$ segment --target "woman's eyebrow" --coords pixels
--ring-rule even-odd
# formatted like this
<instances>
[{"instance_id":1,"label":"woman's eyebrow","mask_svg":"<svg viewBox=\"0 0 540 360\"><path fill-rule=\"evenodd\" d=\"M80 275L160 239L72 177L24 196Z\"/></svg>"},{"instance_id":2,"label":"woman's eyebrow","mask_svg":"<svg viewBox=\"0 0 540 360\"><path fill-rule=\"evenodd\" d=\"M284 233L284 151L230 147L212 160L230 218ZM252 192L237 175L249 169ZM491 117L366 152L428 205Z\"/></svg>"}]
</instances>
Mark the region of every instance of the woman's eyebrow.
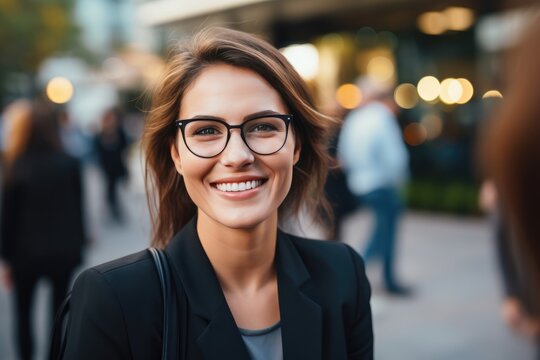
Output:
<instances>
[{"instance_id":1,"label":"woman's eyebrow","mask_svg":"<svg viewBox=\"0 0 540 360\"><path fill-rule=\"evenodd\" d=\"M258 117L268 115L278 115L282 113L278 112L277 112L273 110L263 110L253 113L249 114L245 116L244 115L243 121L245 121ZM226 119L218 116L208 115L199 114L189 118L195 120L195 119L214 120L226 121Z\"/></svg>"},{"instance_id":2,"label":"woman's eyebrow","mask_svg":"<svg viewBox=\"0 0 540 360\"><path fill-rule=\"evenodd\" d=\"M210 120L216 120L225 121L225 119L221 117L209 115L195 115L195 116L188 118L193 120L197 119Z\"/></svg>"},{"instance_id":3,"label":"woman's eyebrow","mask_svg":"<svg viewBox=\"0 0 540 360\"><path fill-rule=\"evenodd\" d=\"M256 112L245 116L243 120L245 121L256 117L268 115L277 115L281 114L281 113L271 110L264 110L262 111Z\"/></svg>"}]
</instances>

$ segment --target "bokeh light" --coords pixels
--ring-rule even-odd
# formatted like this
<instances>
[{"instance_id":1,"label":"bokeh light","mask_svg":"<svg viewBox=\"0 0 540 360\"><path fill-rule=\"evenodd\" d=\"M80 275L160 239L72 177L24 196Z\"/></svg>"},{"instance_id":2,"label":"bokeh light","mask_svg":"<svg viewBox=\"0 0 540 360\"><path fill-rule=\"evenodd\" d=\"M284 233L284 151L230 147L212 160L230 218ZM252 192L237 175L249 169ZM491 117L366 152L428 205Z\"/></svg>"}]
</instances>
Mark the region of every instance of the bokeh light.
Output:
<instances>
[{"instance_id":1,"label":"bokeh light","mask_svg":"<svg viewBox=\"0 0 540 360\"><path fill-rule=\"evenodd\" d=\"M473 86L470 81L464 78L458 78L457 81L461 84L462 90L462 95L456 102L459 104L464 104L470 101L472 98L474 94L474 90Z\"/></svg>"},{"instance_id":2,"label":"bokeh light","mask_svg":"<svg viewBox=\"0 0 540 360\"><path fill-rule=\"evenodd\" d=\"M408 83L404 83L395 88L394 95L394 99L397 105L405 109L410 109L416 106L418 100L418 96L416 88L413 84Z\"/></svg>"},{"instance_id":3,"label":"bokeh light","mask_svg":"<svg viewBox=\"0 0 540 360\"><path fill-rule=\"evenodd\" d=\"M474 21L474 13L471 9L463 7L450 7L442 11L446 19L448 30L463 31L467 29L473 25Z\"/></svg>"},{"instance_id":4,"label":"bokeh light","mask_svg":"<svg viewBox=\"0 0 540 360\"><path fill-rule=\"evenodd\" d=\"M436 99L440 95L441 87L439 80L432 76L425 76L418 82L417 89L419 95L423 100L428 101L432 101Z\"/></svg>"},{"instance_id":5,"label":"bokeh light","mask_svg":"<svg viewBox=\"0 0 540 360\"><path fill-rule=\"evenodd\" d=\"M54 77L47 83L46 90L47 97L53 102L58 104L62 104L66 103L72 99L74 92L74 88L70 80L64 77Z\"/></svg>"},{"instance_id":6,"label":"bokeh light","mask_svg":"<svg viewBox=\"0 0 540 360\"><path fill-rule=\"evenodd\" d=\"M483 96L482 95L482 99L493 98L503 98L503 96L501 92L497 90L490 90L486 92L485 92Z\"/></svg>"},{"instance_id":7,"label":"bokeh light","mask_svg":"<svg viewBox=\"0 0 540 360\"><path fill-rule=\"evenodd\" d=\"M311 44L297 44L288 46L282 49L281 50L283 54L303 79L307 80L311 80L317 76L319 68L319 54L317 48Z\"/></svg>"},{"instance_id":8,"label":"bokeh light","mask_svg":"<svg viewBox=\"0 0 540 360\"><path fill-rule=\"evenodd\" d=\"M427 131L423 124L417 123L410 123L405 127L404 132L404 139L407 144L411 146L416 146L420 145L426 141L427 135Z\"/></svg>"},{"instance_id":9,"label":"bokeh light","mask_svg":"<svg viewBox=\"0 0 540 360\"><path fill-rule=\"evenodd\" d=\"M463 94L463 90L460 82L453 78L448 78L441 81L440 93L440 97L441 101L447 104L454 104L461 98Z\"/></svg>"},{"instance_id":10,"label":"bokeh light","mask_svg":"<svg viewBox=\"0 0 540 360\"><path fill-rule=\"evenodd\" d=\"M424 33L430 35L438 35L444 33L447 29L447 18L443 13L439 12L427 12L420 15L417 20L417 24L420 30Z\"/></svg>"},{"instance_id":11,"label":"bokeh light","mask_svg":"<svg viewBox=\"0 0 540 360\"><path fill-rule=\"evenodd\" d=\"M362 99L362 95L360 90L357 86L353 84L348 83L342 85L337 89L336 94L336 100L343 108L348 109L352 109L357 107L360 103Z\"/></svg>"},{"instance_id":12,"label":"bokeh light","mask_svg":"<svg viewBox=\"0 0 540 360\"><path fill-rule=\"evenodd\" d=\"M395 67L393 62L389 58L382 56L378 56L371 58L367 65L367 74L378 81L385 82L391 79L394 75L395 71Z\"/></svg>"},{"instance_id":13,"label":"bokeh light","mask_svg":"<svg viewBox=\"0 0 540 360\"><path fill-rule=\"evenodd\" d=\"M436 114L430 113L422 117L421 121L421 125L423 125L426 130L426 139L431 140L437 138L442 133L443 127L443 122L440 116Z\"/></svg>"}]
</instances>

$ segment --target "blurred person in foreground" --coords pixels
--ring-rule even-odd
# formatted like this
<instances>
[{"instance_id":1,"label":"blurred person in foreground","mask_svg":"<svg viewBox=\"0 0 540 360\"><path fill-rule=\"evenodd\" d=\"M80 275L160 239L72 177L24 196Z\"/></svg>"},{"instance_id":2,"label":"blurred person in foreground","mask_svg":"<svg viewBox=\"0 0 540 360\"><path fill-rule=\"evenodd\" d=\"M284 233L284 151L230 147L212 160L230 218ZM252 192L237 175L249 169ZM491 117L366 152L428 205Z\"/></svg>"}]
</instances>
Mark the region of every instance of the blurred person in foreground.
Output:
<instances>
[{"instance_id":1,"label":"blurred person in foreground","mask_svg":"<svg viewBox=\"0 0 540 360\"><path fill-rule=\"evenodd\" d=\"M119 182L128 178L128 171L125 162L125 153L128 143L126 135L122 127L122 120L121 113L118 109L112 108L105 112L101 120L101 128L95 138L94 144L96 153L106 184L106 203L108 206L111 217L118 222L122 222L124 217L118 199L118 188Z\"/></svg>"},{"instance_id":2,"label":"blurred person in foreground","mask_svg":"<svg viewBox=\"0 0 540 360\"><path fill-rule=\"evenodd\" d=\"M63 152L58 130L58 111L52 104L40 99L32 102L20 102L16 103L18 117L11 128L5 154L5 168L2 193L0 237L0 257L2 261L2 279L6 287L14 290L16 319L15 330L18 342L19 355L21 359L31 359L33 355L32 324L32 301L37 282L42 278L51 280L53 291L53 299L50 310L51 319L65 297L73 271L81 263L81 251L85 237L83 223L80 169L78 161Z\"/></svg>"},{"instance_id":3,"label":"blurred person in foreground","mask_svg":"<svg viewBox=\"0 0 540 360\"><path fill-rule=\"evenodd\" d=\"M399 218L403 207L399 192L408 176L408 153L402 138L396 115L399 109L393 98L392 85L376 81L369 77L363 77L357 82L364 97L360 107L350 112L345 119L338 145L338 156L346 172L349 187L359 203L371 209L374 214L374 223L371 237L363 254L366 262L378 257L382 261L385 287L389 294L403 296L410 295L411 289L400 284L396 278L395 263L396 235Z\"/></svg>"},{"instance_id":4,"label":"blurred person in foreground","mask_svg":"<svg viewBox=\"0 0 540 360\"><path fill-rule=\"evenodd\" d=\"M540 193L540 102L537 97L540 92L540 68L538 64L540 57L540 43L537 38L540 31L540 18L536 17L535 21L520 43L515 61L515 65L510 73L508 86L503 103L496 116L488 137L487 156L488 168L497 186L500 203L505 212L511 234L508 241L517 277L517 290L515 296L505 300L504 317L512 328L534 341L538 348L538 358L540 359ZM513 305L509 311L509 300Z\"/></svg>"}]
</instances>

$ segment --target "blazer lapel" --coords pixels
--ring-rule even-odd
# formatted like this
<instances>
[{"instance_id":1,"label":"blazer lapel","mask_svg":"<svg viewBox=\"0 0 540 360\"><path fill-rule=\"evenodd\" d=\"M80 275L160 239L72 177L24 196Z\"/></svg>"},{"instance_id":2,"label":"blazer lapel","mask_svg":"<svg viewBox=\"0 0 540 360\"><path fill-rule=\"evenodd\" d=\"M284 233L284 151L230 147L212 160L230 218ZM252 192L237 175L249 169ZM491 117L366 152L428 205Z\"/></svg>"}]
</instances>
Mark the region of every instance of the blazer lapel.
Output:
<instances>
[{"instance_id":1,"label":"blazer lapel","mask_svg":"<svg viewBox=\"0 0 540 360\"><path fill-rule=\"evenodd\" d=\"M321 359L322 355L322 309L312 296L307 295L307 291L310 287L310 276L301 258L288 235L279 230L277 243L276 262L278 274L278 287L280 307L282 340L284 359Z\"/></svg>"},{"instance_id":2,"label":"blazer lapel","mask_svg":"<svg viewBox=\"0 0 540 360\"><path fill-rule=\"evenodd\" d=\"M185 291L191 313L201 318L203 327L190 328L200 351L204 358L243 359L249 360L248 353L226 301L212 266L201 245L196 230L196 216L173 238L165 250L172 265L175 280L179 288L179 280Z\"/></svg>"}]
</instances>

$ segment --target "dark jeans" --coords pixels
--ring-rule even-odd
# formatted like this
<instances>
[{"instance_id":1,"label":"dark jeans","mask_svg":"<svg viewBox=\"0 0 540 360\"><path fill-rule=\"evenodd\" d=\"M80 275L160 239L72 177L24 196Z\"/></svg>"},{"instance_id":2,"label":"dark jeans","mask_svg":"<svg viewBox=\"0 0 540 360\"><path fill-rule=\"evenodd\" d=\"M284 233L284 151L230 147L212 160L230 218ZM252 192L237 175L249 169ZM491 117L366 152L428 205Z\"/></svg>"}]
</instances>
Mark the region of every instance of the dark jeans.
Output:
<instances>
[{"instance_id":1,"label":"dark jeans","mask_svg":"<svg viewBox=\"0 0 540 360\"><path fill-rule=\"evenodd\" d=\"M398 193L394 188L382 188L363 195L357 196L358 201L371 210L374 216L374 222L371 237L363 253L364 259L367 262L375 258L379 258L383 264L383 272L385 284L388 289L397 286L394 267L396 231L400 214L402 210L402 203Z\"/></svg>"},{"instance_id":2,"label":"dark jeans","mask_svg":"<svg viewBox=\"0 0 540 360\"><path fill-rule=\"evenodd\" d=\"M67 292L71 276L75 267L73 264L63 264L58 262L42 264L27 262L24 266L18 265L13 265L13 274L16 316L15 327L15 332L17 335L19 355L22 360L32 359L34 346L33 341L31 323L32 325L32 305L35 289L38 281L43 277L48 278L51 282L53 290L53 299L50 310L49 319L51 322L55 313L61 304Z\"/></svg>"}]
</instances>

